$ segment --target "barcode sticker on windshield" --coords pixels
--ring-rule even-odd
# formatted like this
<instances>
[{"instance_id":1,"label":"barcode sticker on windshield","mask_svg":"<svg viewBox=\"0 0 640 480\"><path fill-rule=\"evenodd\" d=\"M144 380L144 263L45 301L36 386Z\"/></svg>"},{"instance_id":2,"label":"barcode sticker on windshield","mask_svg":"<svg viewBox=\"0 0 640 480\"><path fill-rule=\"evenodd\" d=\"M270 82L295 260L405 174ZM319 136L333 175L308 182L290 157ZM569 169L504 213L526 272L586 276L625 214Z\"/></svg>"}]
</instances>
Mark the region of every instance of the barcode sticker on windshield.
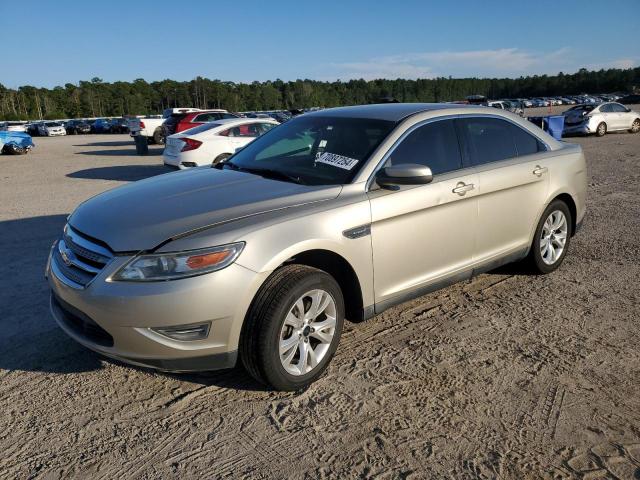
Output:
<instances>
[{"instance_id":1,"label":"barcode sticker on windshield","mask_svg":"<svg viewBox=\"0 0 640 480\"><path fill-rule=\"evenodd\" d=\"M341 169L350 170L357 164L359 160L344 156L327 152L320 155L316 160L316 162L328 164Z\"/></svg>"}]
</instances>

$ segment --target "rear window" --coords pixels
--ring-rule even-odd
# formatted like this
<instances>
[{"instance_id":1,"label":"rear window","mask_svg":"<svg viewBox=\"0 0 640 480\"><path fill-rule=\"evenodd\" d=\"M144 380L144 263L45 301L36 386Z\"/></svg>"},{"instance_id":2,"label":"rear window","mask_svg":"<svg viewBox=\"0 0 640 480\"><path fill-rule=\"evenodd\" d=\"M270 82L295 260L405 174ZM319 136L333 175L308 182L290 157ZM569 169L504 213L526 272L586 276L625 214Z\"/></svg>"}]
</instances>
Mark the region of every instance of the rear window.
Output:
<instances>
[{"instance_id":1,"label":"rear window","mask_svg":"<svg viewBox=\"0 0 640 480\"><path fill-rule=\"evenodd\" d=\"M567 110L567 112L571 112L584 111L588 112L592 111L595 107L592 105L577 105Z\"/></svg>"},{"instance_id":2,"label":"rear window","mask_svg":"<svg viewBox=\"0 0 640 480\"><path fill-rule=\"evenodd\" d=\"M223 124L212 122L211 122L188 129L181 133L189 134L191 135L201 133L221 126Z\"/></svg>"}]
</instances>

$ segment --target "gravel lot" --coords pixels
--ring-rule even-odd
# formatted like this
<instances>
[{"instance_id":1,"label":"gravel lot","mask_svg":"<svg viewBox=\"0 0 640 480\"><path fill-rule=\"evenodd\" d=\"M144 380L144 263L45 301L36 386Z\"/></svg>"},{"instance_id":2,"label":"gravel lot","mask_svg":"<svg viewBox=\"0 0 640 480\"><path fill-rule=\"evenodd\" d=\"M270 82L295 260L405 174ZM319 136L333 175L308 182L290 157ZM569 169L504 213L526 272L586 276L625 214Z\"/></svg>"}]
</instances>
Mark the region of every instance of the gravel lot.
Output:
<instances>
[{"instance_id":1,"label":"gravel lot","mask_svg":"<svg viewBox=\"0 0 640 480\"><path fill-rule=\"evenodd\" d=\"M66 216L84 199L124 183L164 172L158 147L152 146L149 157L135 157L133 144L126 135L93 135L35 139L37 148L27 156L0 156L0 411L0 478L166 478L177 477L326 478L380 477L385 478L640 478L640 351L637 346L640 323L640 135L623 134L571 139L583 146L590 168L588 216L562 268L549 276L527 276L510 266L396 307L365 323L347 325L337 355L324 378L303 393L285 394L265 391L240 370L194 375L169 375L104 360L76 344L57 328L48 311L48 290L42 275L49 247L61 232Z\"/></svg>"}]
</instances>

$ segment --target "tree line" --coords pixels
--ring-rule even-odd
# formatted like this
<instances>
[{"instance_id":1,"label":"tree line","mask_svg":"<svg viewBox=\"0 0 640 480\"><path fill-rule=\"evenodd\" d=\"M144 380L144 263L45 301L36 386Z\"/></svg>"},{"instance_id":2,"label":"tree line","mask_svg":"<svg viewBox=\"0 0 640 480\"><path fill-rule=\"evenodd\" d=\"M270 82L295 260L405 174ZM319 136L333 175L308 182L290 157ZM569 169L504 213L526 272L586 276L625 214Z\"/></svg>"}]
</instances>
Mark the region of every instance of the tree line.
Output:
<instances>
[{"instance_id":1,"label":"tree line","mask_svg":"<svg viewBox=\"0 0 640 480\"><path fill-rule=\"evenodd\" d=\"M442 102L460 100L471 94L480 94L492 99L564 95L564 94L627 92L640 85L640 67L629 69L604 69L597 71L582 69L573 74L537 75L515 78L442 78L407 80L356 80L327 82L310 80L253 82L249 84L224 81L198 77L190 81L165 80L150 82L138 78L132 82L106 82L96 77L88 81L80 81L77 85L70 83L50 89L25 85L13 90L0 84L0 120L50 119L157 114L170 107L222 108L232 111L247 111L303 108L316 106L327 107L373 103L385 97L392 97L402 102Z\"/></svg>"}]
</instances>

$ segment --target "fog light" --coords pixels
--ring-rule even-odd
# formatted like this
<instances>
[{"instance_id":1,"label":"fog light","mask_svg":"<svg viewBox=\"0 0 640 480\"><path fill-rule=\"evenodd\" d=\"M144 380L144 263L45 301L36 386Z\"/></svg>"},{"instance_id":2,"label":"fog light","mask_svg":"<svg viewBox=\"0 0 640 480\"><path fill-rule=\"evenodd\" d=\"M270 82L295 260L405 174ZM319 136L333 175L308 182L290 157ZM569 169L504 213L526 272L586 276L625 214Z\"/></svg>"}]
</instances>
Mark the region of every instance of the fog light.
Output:
<instances>
[{"instance_id":1,"label":"fog light","mask_svg":"<svg viewBox=\"0 0 640 480\"><path fill-rule=\"evenodd\" d=\"M184 341L192 341L204 339L208 337L210 326L209 322L201 324L185 325L170 327L164 327L152 328L150 329L162 335L175 340Z\"/></svg>"}]
</instances>

